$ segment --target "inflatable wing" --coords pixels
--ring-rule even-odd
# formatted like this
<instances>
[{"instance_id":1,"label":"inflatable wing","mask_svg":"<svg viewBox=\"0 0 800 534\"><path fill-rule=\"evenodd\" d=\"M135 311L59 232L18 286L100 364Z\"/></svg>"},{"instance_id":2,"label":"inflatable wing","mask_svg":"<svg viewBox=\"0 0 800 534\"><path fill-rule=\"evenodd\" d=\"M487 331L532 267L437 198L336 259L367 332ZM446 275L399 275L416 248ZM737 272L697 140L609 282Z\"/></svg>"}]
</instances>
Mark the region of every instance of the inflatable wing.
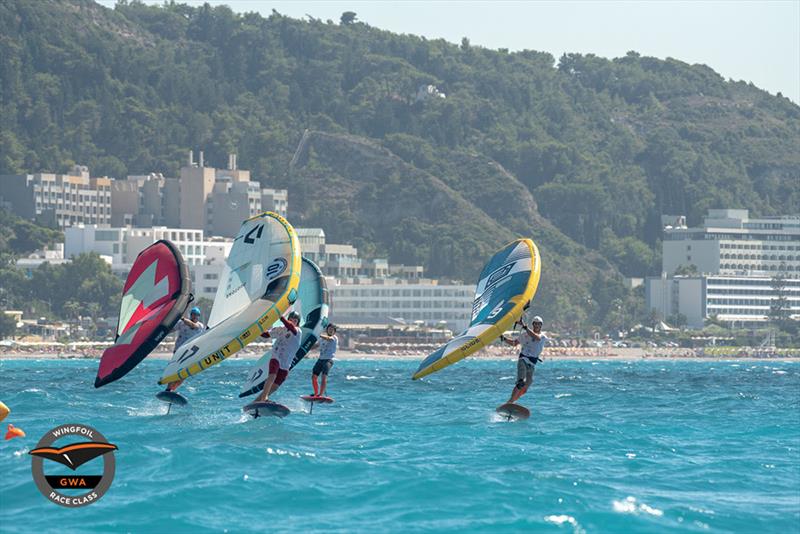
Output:
<instances>
[{"instance_id":1,"label":"inflatable wing","mask_svg":"<svg viewBox=\"0 0 800 534\"><path fill-rule=\"evenodd\" d=\"M520 239L509 244L492 257L482 271L476 289L476 294L473 305L471 322L466 330L425 358L412 378L417 379L442 369L470 355L491 343L512 326L522 315L525 307L534 297L539 281L541 270L541 261L537 247L531 239Z\"/></svg>"},{"instance_id":2,"label":"inflatable wing","mask_svg":"<svg viewBox=\"0 0 800 534\"><path fill-rule=\"evenodd\" d=\"M145 358L173 328L191 301L190 289L191 285L189 272L180 252L170 241L161 240L144 249L135 260L124 286L115 343L103 352L94 385L98 388L123 377Z\"/></svg>"},{"instance_id":3,"label":"inflatable wing","mask_svg":"<svg viewBox=\"0 0 800 534\"><path fill-rule=\"evenodd\" d=\"M188 342L177 351L163 373L159 383L164 384L188 378L224 360L256 339L286 312L296 299L300 279L301 259L299 244L295 230L284 218L275 213L265 212L243 222L226 262L209 319L208 330Z\"/></svg>"}]
</instances>

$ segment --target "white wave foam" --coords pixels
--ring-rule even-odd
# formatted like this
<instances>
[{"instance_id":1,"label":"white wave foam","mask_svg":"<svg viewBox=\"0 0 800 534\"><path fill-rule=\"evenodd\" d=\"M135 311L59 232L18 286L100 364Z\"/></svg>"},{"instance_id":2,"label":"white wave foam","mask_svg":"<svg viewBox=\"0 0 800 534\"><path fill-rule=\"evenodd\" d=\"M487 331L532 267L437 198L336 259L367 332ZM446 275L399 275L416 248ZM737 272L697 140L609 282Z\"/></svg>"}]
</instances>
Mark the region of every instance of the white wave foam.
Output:
<instances>
[{"instance_id":1,"label":"white wave foam","mask_svg":"<svg viewBox=\"0 0 800 534\"><path fill-rule=\"evenodd\" d=\"M346 375L346 380L358 380L373 379L376 377L366 376L362 376Z\"/></svg>"},{"instance_id":2,"label":"white wave foam","mask_svg":"<svg viewBox=\"0 0 800 534\"><path fill-rule=\"evenodd\" d=\"M572 516L566 515L551 515L544 518L547 521L557 524L569 523L576 526L577 522Z\"/></svg>"},{"instance_id":3,"label":"white wave foam","mask_svg":"<svg viewBox=\"0 0 800 534\"><path fill-rule=\"evenodd\" d=\"M14 456L18 458L21 457L26 456L29 451L29 449L27 447L17 451L14 451Z\"/></svg>"},{"instance_id":4,"label":"white wave foam","mask_svg":"<svg viewBox=\"0 0 800 534\"><path fill-rule=\"evenodd\" d=\"M615 512L637 514L641 512L660 517L663 516L663 511L652 507L644 503L637 503L636 497L628 496L624 501L613 501L613 508Z\"/></svg>"},{"instance_id":5,"label":"white wave foam","mask_svg":"<svg viewBox=\"0 0 800 534\"><path fill-rule=\"evenodd\" d=\"M570 393L561 393L556 395L553 397L557 399L574 396Z\"/></svg>"},{"instance_id":6,"label":"white wave foam","mask_svg":"<svg viewBox=\"0 0 800 534\"><path fill-rule=\"evenodd\" d=\"M145 445L144 448L151 452L160 454L164 455L171 454L171 450L165 447L156 447L148 445Z\"/></svg>"},{"instance_id":7,"label":"white wave foam","mask_svg":"<svg viewBox=\"0 0 800 534\"><path fill-rule=\"evenodd\" d=\"M778 371L773 371L772 374L779 374L777 375L787 374L786 371L780 370L776 370Z\"/></svg>"},{"instance_id":8,"label":"white wave foam","mask_svg":"<svg viewBox=\"0 0 800 534\"><path fill-rule=\"evenodd\" d=\"M267 453L281 456L286 455L295 458L307 457L314 458L316 457L316 454L307 452L303 453L294 452L281 449L278 448L274 449L269 446L266 450Z\"/></svg>"},{"instance_id":9,"label":"white wave foam","mask_svg":"<svg viewBox=\"0 0 800 534\"><path fill-rule=\"evenodd\" d=\"M637 455L634 453L626 453L626 457L630 459L632 459L636 458Z\"/></svg>"},{"instance_id":10,"label":"white wave foam","mask_svg":"<svg viewBox=\"0 0 800 534\"><path fill-rule=\"evenodd\" d=\"M126 407L127 415L133 417L145 417L162 416L167 414L167 405L160 403L156 404L152 404L141 407ZM177 413L177 410L170 412L173 413Z\"/></svg>"},{"instance_id":11,"label":"white wave foam","mask_svg":"<svg viewBox=\"0 0 800 534\"><path fill-rule=\"evenodd\" d=\"M571 516L561 514L563 515L550 515L545 517L544 520L553 523L557 525L567 524L571 525L574 529L575 534L583 534L585 531L581 528L579 524L575 518Z\"/></svg>"}]
</instances>

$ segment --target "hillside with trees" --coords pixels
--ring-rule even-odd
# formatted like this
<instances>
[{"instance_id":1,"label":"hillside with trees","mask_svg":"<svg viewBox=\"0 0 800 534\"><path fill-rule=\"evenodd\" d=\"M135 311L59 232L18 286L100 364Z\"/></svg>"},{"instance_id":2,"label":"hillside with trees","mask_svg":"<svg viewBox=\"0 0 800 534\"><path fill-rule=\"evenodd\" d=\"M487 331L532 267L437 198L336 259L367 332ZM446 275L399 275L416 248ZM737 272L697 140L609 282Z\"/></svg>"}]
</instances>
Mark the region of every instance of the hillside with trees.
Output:
<instances>
[{"instance_id":1,"label":"hillside with trees","mask_svg":"<svg viewBox=\"0 0 800 534\"><path fill-rule=\"evenodd\" d=\"M280 15L236 14L225 6L147 5L137 1L119 3L113 11L88 0L0 2L0 173L65 170L74 163L88 164L95 175L123 176L158 171L175 175L188 149L204 149L207 161L221 166L230 151L266 185L289 188L290 219L303 226L324 226L333 240L355 243L363 253L388 256L393 262L422 262L431 274L473 280L484 256L518 234L534 237L540 244L546 261L539 304L564 322L608 324L614 310L637 300L622 287L622 277L655 273L660 266L660 214L684 214L696 225L709 207L747 207L756 215L796 213L800 198L800 108L785 97L770 95L748 83L727 81L708 66L644 57L634 52L612 60L574 53L557 58L543 52L492 50L471 45L466 37L458 44L387 32L360 22L354 12L337 21L299 20Z\"/></svg>"}]
</instances>

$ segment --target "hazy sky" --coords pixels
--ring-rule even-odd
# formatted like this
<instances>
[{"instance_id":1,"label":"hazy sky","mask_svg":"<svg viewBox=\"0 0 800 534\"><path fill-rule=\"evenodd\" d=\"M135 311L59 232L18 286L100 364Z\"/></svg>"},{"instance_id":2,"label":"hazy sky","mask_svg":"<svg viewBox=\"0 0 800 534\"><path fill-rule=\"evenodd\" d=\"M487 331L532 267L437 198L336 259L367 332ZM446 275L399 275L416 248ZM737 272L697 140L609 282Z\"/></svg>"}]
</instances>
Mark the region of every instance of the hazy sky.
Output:
<instances>
[{"instance_id":1,"label":"hazy sky","mask_svg":"<svg viewBox=\"0 0 800 534\"><path fill-rule=\"evenodd\" d=\"M550 52L557 58L564 52L592 53L609 58L621 56L630 50L661 58L671 57L690 63L705 63L726 78L749 81L773 94L779 92L800 104L800 0L720 1L433 1L404 0L386 1L310 1L230 0L216 3L228 4L237 12L257 11L268 17L273 8L283 14L298 18L307 15L337 21L343 11L356 11L359 20L381 29L445 39L458 44L465 35L475 45L513 50L530 49ZM102 0L103 5L113 6L115 0ZM202 2L187 1L194 6Z\"/></svg>"}]
</instances>

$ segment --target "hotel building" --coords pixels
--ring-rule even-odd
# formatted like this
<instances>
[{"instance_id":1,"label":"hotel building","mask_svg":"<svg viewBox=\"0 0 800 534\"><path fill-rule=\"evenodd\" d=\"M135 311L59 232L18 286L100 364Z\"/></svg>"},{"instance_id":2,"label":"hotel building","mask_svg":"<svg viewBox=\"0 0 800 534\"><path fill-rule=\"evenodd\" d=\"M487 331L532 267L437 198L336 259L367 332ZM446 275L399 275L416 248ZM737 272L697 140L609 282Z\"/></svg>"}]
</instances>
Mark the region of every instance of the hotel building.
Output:
<instances>
[{"instance_id":1,"label":"hotel building","mask_svg":"<svg viewBox=\"0 0 800 534\"><path fill-rule=\"evenodd\" d=\"M702 227L667 226L664 231L662 276L647 278L645 288L648 309L658 310L666 319L679 313L687 317L689 327L701 328L706 318L712 317L737 325L756 326L768 322L772 305L781 297L786 298L789 316L800 319L800 216L750 218L748 210L734 209L714 209L709 211ZM776 282L776 278L784 278L782 285ZM682 269L685 274L676 275Z\"/></svg>"},{"instance_id":2,"label":"hotel building","mask_svg":"<svg viewBox=\"0 0 800 534\"><path fill-rule=\"evenodd\" d=\"M23 218L31 220L37 219L64 228L74 224L110 224L112 214L111 195L111 185L113 180L107 177L91 178L86 167L76 165L68 174L41 173L22 175L0 175L0 205Z\"/></svg>"}]
</instances>

